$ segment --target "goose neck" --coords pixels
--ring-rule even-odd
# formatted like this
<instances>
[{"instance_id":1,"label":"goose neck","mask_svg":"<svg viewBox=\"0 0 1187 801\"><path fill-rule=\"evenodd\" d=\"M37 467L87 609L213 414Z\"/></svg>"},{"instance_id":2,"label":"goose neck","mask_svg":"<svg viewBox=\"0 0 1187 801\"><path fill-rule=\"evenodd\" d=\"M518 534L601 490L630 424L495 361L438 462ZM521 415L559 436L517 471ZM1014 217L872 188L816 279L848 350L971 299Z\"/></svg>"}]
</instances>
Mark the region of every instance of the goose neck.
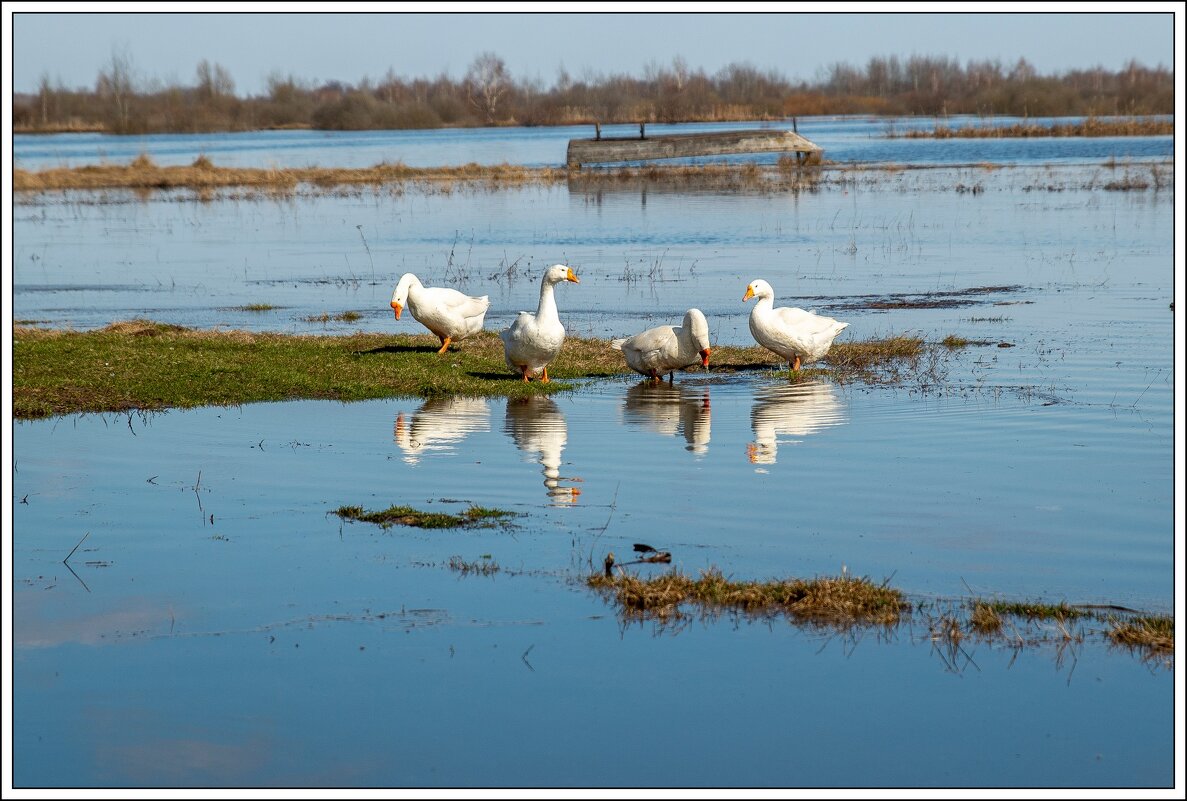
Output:
<instances>
[{"instance_id":1,"label":"goose neck","mask_svg":"<svg viewBox=\"0 0 1187 801\"><path fill-rule=\"evenodd\" d=\"M537 313L537 318L542 319L547 316L558 317L553 284L547 281L543 281L541 286L540 297Z\"/></svg>"}]
</instances>

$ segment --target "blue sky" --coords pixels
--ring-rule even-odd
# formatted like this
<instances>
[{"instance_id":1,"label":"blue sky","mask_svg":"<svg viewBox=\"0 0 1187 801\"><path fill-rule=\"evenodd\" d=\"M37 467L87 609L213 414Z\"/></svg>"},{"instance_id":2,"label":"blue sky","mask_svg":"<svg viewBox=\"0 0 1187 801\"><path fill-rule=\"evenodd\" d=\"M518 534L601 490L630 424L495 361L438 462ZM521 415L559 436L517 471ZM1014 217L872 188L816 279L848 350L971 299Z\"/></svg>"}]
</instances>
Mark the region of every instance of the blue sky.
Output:
<instances>
[{"instance_id":1,"label":"blue sky","mask_svg":"<svg viewBox=\"0 0 1187 801\"><path fill-rule=\"evenodd\" d=\"M234 9L310 9L305 13L100 13L35 13L74 5L13 3L13 91L33 92L42 74L69 87L91 87L100 68L110 61L114 48L129 55L138 77L192 85L196 66L203 58L226 67L240 95L262 92L268 73L277 72L310 81L377 79L390 69L402 77L448 75L459 79L477 53L490 50L504 59L514 79L537 78L551 87L562 65L574 77L620 73L641 75L649 62L668 65L676 56L711 73L732 62L748 62L761 69L775 69L791 79L814 79L820 69L840 60L861 66L874 55L935 55L967 60L998 59L1008 65L1025 56L1042 74L1095 66L1117 69L1132 58L1148 66L1174 64L1173 16L1169 13L1110 14L1019 13L957 14L769 13L805 7L802 3L732 4L728 9L752 8L761 13L418 13L363 14L378 7L370 4L335 4L335 13L322 13L323 4L233 4ZM388 3L381 9L483 9L487 6ZM541 8L639 8L620 4L546 4ZM108 4L96 7L140 11L142 4ZM1172 9L1179 4L1125 5L1125 8ZM190 3L188 9L226 9L233 6ZM725 6L687 4L680 8L717 9ZM1018 9L1023 6L982 4L982 8ZM340 8L359 8L357 13L341 13ZM671 5L642 6L666 11Z\"/></svg>"}]
</instances>

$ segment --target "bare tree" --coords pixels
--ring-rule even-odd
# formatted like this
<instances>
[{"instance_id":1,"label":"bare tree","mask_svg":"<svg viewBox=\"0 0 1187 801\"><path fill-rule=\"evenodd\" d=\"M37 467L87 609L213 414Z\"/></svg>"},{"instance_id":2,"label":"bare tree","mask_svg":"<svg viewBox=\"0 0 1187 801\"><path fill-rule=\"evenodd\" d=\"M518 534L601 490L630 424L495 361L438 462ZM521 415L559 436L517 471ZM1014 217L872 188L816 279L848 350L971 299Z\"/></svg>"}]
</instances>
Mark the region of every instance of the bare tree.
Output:
<instances>
[{"instance_id":1,"label":"bare tree","mask_svg":"<svg viewBox=\"0 0 1187 801\"><path fill-rule=\"evenodd\" d=\"M54 91L50 81L49 75L46 71L41 77L38 84L38 97L41 113L41 122L43 126L48 125L50 105L54 103Z\"/></svg>"},{"instance_id":2,"label":"bare tree","mask_svg":"<svg viewBox=\"0 0 1187 801\"><path fill-rule=\"evenodd\" d=\"M200 97L205 100L209 100L232 95L234 91L234 82L227 70L220 64L212 64L204 59L198 64L196 71L197 86Z\"/></svg>"},{"instance_id":3,"label":"bare tree","mask_svg":"<svg viewBox=\"0 0 1187 801\"><path fill-rule=\"evenodd\" d=\"M471 101L484 115L488 123L494 123L499 102L510 86L511 80L504 61L492 52L485 52L477 57L468 69L465 80L468 87Z\"/></svg>"},{"instance_id":4,"label":"bare tree","mask_svg":"<svg viewBox=\"0 0 1187 801\"><path fill-rule=\"evenodd\" d=\"M99 96L110 101L115 114L116 127L120 132L127 131L129 124L129 104L135 90L132 60L125 47L114 49L109 64L100 71L97 81L96 91Z\"/></svg>"}]
</instances>

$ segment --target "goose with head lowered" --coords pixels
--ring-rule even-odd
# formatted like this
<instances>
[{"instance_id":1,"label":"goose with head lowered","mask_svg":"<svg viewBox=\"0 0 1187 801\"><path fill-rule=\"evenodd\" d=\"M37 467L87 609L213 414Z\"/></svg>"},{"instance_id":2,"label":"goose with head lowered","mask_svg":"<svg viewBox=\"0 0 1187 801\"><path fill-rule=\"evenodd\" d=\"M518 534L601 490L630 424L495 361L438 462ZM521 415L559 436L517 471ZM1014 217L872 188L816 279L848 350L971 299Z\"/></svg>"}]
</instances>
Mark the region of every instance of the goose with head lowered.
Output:
<instances>
[{"instance_id":1,"label":"goose with head lowered","mask_svg":"<svg viewBox=\"0 0 1187 801\"><path fill-rule=\"evenodd\" d=\"M484 317L490 303L488 296L472 297L451 288L441 287L425 287L413 273L406 273L401 278L396 287L390 304L395 314L395 319L399 320L406 305L413 317L441 340L442 345L438 353L443 355L452 343L477 333L483 329Z\"/></svg>"},{"instance_id":2,"label":"goose with head lowered","mask_svg":"<svg viewBox=\"0 0 1187 801\"><path fill-rule=\"evenodd\" d=\"M510 327L499 334L504 343L505 359L509 367L520 374L525 382L539 374L543 383L549 382L547 367L559 354L565 340L565 329L560 321L555 300L554 287L564 281L580 283L573 270L566 265L558 264L547 269L542 278L538 308L535 314L521 311Z\"/></svg>"},{"instance_id":3,"label":"goose with head lowered","mask_svg":"<svg viewBox=\"0 0 1187 801\"><path fill-rule=\"evenodd\" d=\"M742 300L757 299L749 318L750 331L757 343L788 360L792 371L798 371L802 364L816 361L827 354L835 338L848 324L798 308L786 307L773 308L774 292L769 282L757 278L749 284Z\"/></svg>"},{"instance_id":4,"label":"goose with head lowered","mask_svg":"<svg viewBox=\"0 0 1187 801\"><path fill-rule=\"evenodd\" d=\"M611 347L622 351L628 366L633 370L654 380L661 380L664 373L672 374L676 370L700 363L708 369L710 352L708 324L704 315L699 309L693 308L685 312L681 327L659 326L628 338L612 340Z\"/></svg>"}]
</instances>

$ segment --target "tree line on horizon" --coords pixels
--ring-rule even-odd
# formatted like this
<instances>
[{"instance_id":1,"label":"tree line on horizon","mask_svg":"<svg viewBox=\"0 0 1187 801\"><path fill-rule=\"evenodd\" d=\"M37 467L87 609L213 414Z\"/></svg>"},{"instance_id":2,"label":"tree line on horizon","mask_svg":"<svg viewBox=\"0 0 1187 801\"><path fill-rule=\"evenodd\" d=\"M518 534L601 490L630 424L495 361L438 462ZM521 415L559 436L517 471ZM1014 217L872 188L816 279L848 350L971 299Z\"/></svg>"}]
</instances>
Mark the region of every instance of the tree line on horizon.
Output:
<instances>
[{"instance_id":1,"label":"tree line on horizon","mask_svg":"<svg viewBox=\"0 0 1187 801\"><path fill-rule=\"evenodd\" d=\"M1025 58L1007 67L999 61L971 61L963 65L949 56L873 57L862 67L840 62L819 71L814 81L791 81L774 70L761 70L747 63L733 63L713 74L691 67L679 56L668 65L649 64L640 76L621 74L574 77L561 67L551 87L539 79L514 79L502 58L489 52L477 55L462 78L403 78L390 69L380 80L308 82L278 72L268 76L265 93L249 96L236 95L234 79L222 65L202 60L190 85L140 79L127 52L117 52L100 68L93 87L69 89L43 74L36 93L14 95L13 118L15 131L90 130L124 134L164 132L185 133L290 128L333 130L408 129L513 125L529 126L765 120L814 115L946 116L952 114L1034 117L1065 116L1135 116L1174 113L1173 71L1161 66L1150 69L1133 60L1116 72L1099 67L1041 76Z\"/></svg>"}]
</instances>

